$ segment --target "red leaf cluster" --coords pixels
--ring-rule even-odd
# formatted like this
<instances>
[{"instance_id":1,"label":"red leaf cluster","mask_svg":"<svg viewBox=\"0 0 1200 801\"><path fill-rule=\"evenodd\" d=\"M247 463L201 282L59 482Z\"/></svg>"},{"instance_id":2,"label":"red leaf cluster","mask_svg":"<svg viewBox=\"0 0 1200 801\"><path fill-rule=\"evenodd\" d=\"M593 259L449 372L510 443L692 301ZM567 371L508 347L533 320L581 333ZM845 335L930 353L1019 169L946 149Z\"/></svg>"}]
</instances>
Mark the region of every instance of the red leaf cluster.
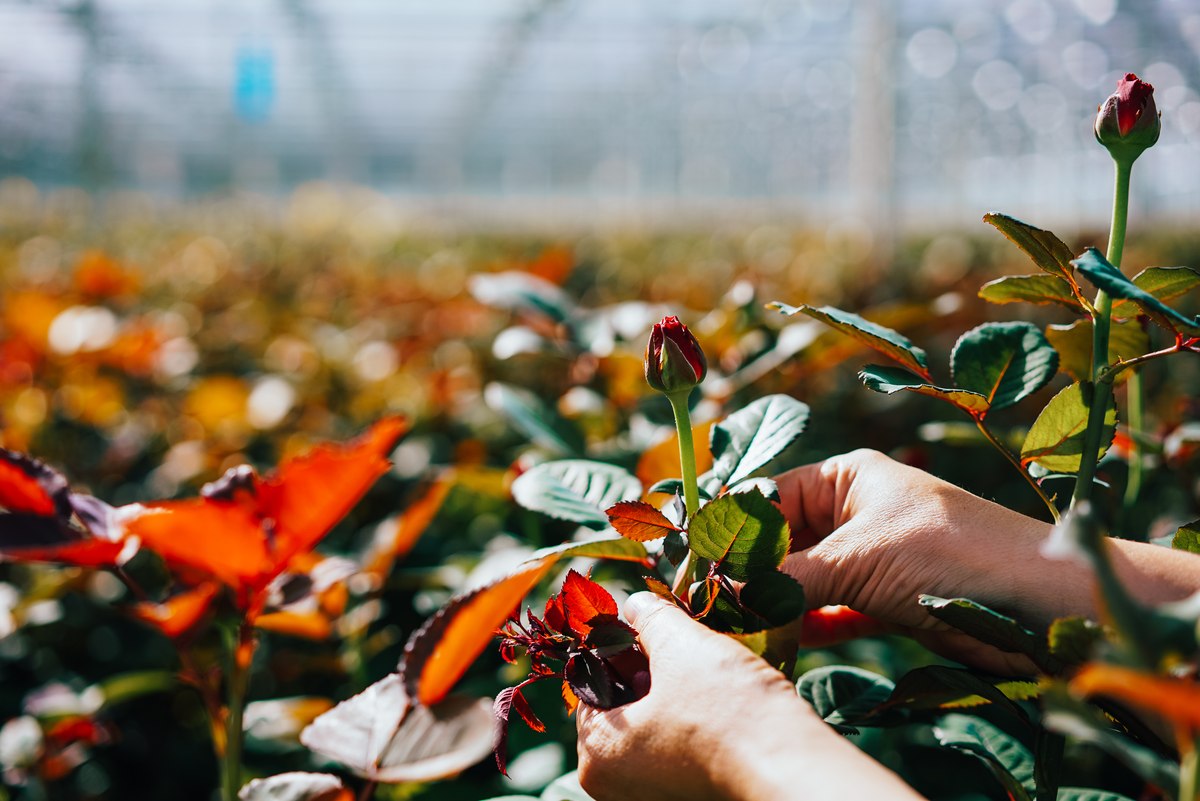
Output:
<instances>
[{"instance_id":1,"label":"red leaf cluster","mask_svg":"<svg viewBox=\"0 0 1200 801\"><path fill-rule=\"evenodd\" d=\"M527 610L525 625L515 616L501 629L500 655L510 663L515 663L521 650L530 660L530 675L522 682L501 692L495 700L496 733L494 742L496 762L501 772L506 773L506 748L508 725L514 711L537 733L546 729L522 693L523 688L539 680L552 678L561 680L563 700L572 713L580 702L596 708L607 709L633 702L645 695L649 688L648 662L636 641L637 631L619 619L616 601L603 587L571 569L567 575L560 593L548 599L542 619Z\"/></svg>"}]
</instances>

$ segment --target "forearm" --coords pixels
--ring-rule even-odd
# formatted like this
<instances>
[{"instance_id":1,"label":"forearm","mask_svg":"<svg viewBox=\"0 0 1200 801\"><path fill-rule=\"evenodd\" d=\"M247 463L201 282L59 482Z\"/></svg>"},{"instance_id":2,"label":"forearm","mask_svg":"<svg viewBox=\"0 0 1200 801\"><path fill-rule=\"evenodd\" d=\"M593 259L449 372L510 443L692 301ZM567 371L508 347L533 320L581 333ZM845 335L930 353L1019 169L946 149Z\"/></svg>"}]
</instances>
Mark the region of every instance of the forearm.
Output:
<instances>
[{"instance_id":1,"label":"forearm","mask_svg":"<svg viewBox=\"0 0 1200 801\"><path fill-rule=\"evenodd\" d=\"M1079 615L1096 618L1099 612L1096 579L1090 567L1077 561L1047 559L1040 551L1050 532L1049 525L1023 518L1012 522L1007 537L992 536L992 545L981 543L964 554L970 566L965 573L990 596L979 600L1020 615L1031 623L1044 625L1058 617ZM1135 599L1144 604L1151 605L1180 600L1200 590L1200 557L1160 546L1112 538L1106 541L1109 554L1119 579ZM972 597L968 583L966 595Z\"/></svg>"},{"instance_id":2,"label":"forearm","mask_svg":"<svg viewBox=\"0 0 1200 801\"><path fill-rule=\"evenodd\" d=\"M724 796L732 801L788 801L792 799L807 801L839 801L852 798L875 798L902 801L915 801L922 798L893 773L860 751L847 739L813 716L810 712L785 725L776 725L769 735L756 737L736 754L723 781Z\"/></svg>"}]
</instances>

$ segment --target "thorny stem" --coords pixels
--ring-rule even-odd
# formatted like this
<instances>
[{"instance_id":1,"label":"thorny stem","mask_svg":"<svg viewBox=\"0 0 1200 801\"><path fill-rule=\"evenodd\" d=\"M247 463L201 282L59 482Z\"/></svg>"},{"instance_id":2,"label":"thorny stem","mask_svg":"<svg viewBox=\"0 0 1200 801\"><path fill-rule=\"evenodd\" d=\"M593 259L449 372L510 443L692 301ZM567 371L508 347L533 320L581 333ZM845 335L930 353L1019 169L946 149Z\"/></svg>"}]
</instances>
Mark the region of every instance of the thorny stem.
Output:
<instances>
[{"instance_id":1,"label":"thorny stem","mask_svg":"<svg viewBox=\"0 0 1200 801\"><path fill-rule=\"evenodd\" d=\"M1091 499L1093 492L1093 482L1100 451L1105 417L1108 410L1109 392L1093 392L1081 456L1080 468L1071 503L1073 509L1080 503ZM1111 264L1119 269L1124 246L1128 213L1129 187L1133 159L1115 159L1115 180L1111 227L1106 257ZM1097 383L1108 366L1112 298L1102 290L1098 290L1094 305L1093 324L1092 383Z\"/></svg>"},{"instance_id":2,"label":"thorny stem","mask_svg":"<svg viewBox=\"0 0 1200 801\"><path fill-rule=\"evenodd\" d=\"M1021 475L1046 506L1054 523L1060 522L1060 514L1052 499L1046 495L1043 489L1005 444L1000 441L987 427L981 419L975 418L976 425L985 438L1006 458Z\"/></svg>"},{"instance_id":3,"label":"thorny stem","mask_svg":"<svg viewBox=\"0 0 1200 801\"><path fill-rule=\"evenodd\" d=\"M1196 346L1200 343L1200 339L1193 338L1180 341L1170 347L1144 354L1125 360L1119 360L1102 371L1099 378L1099 382L1112 384L1118 375L1125 370L1135 367L1147 362L1181 352L1198 352ZM1137 377L1136 373L1130 378L1131 382Z\"/></svg>"}]
</instances>

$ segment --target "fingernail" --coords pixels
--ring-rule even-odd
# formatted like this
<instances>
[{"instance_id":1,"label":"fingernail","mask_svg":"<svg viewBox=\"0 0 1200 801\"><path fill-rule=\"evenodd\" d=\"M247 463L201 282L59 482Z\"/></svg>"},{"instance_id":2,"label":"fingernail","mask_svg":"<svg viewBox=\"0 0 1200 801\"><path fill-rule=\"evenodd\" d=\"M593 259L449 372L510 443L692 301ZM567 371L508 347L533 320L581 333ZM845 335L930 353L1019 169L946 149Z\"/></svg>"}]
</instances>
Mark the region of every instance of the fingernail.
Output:
<instances>
[{"instance_id":1,"label":"fingernail","mask_svg":"<svg viewBox=\"0 0 1200 801\"><path fill-rule=\"evenodd\" d=\"M636 628L638 620L652 610L657 602L657 598L651 592L643 591L630 595L624 605L624 610L627 621Z\"/></svg>"}]
</instances>

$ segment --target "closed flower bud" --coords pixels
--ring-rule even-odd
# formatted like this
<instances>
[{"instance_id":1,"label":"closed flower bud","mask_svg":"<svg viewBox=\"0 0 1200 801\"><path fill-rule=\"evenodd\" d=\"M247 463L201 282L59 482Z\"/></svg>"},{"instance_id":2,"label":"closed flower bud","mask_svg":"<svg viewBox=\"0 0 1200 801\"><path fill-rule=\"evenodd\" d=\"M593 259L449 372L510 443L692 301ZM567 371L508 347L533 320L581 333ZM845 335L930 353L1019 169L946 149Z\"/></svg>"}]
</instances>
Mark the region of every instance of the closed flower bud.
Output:
<instances>
[{"instance_id":1,"label":"closed flower bud","mask_svg":"<svg viewBox=\"0 0 1200 801\"><path fill-rule=\"evenodd\" d=\"M1118 82L1117 90L1099 107L1094 127L1097 140L1106 147L1115 158L1132 160L1158 140L1161 128L1160 118L1153 96L1153 86L1138 79L1134 73L1128 73Z\"/></svg>"},{"instance_id":2,"label":"closed flower bud","mask_svg":"<svg viewBox=\"0 0 1200 801\"><path fill-rule=\"evenodd\" d=\"M707 372L706 358L695 337L675 316L669 316L653 326L645 354L645 377L651 387L661 392L668 393L691 389L703 381Z\"/></svg>"}]
</instances>

